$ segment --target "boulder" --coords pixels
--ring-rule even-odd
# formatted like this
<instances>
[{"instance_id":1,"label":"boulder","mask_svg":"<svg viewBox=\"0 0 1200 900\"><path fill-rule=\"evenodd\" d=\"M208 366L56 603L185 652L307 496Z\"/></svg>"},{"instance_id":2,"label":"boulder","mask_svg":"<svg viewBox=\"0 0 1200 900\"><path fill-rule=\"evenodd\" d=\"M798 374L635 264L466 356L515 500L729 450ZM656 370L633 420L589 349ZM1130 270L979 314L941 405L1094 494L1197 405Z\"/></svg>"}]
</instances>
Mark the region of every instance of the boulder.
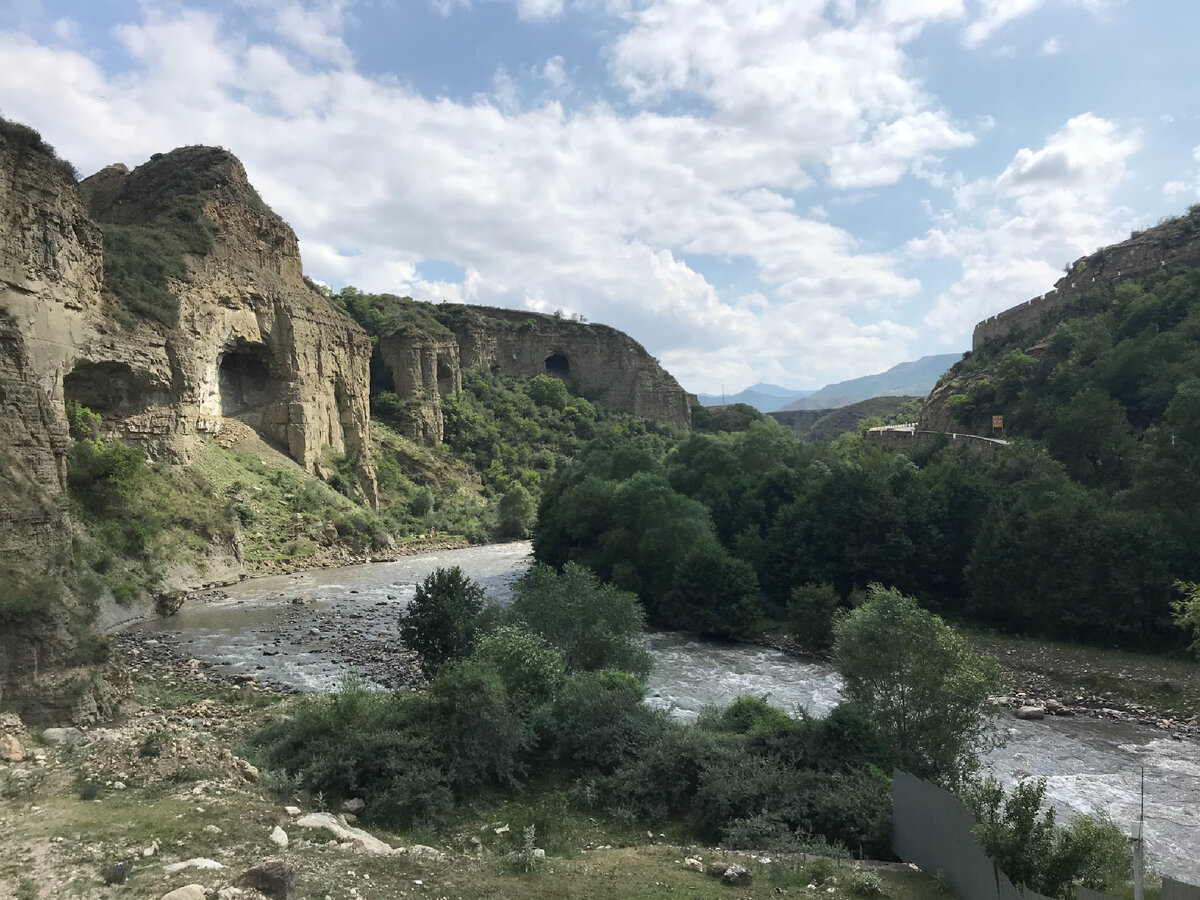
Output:
<instances>
[{"instance_id":1,"label":"boulder","mask_svg":"<svg viewBox=\"0 0 1200 900\"><path fill-rule=\"evenodd\" d=\"M118 884L119 885L124 883L131 869L131 864L126 861L120 861L106 867L102 872L102 877L106 885Z\"/></svg>"},{"instance_id":2,"label":"boulder","mask_svg":"<svg viewBox=\"0 0 1200 900\"><path fill-rule=\"evenodd\" d=\"M689 857L685 859L684 866L687 870L698 872L703 872L704 868L703 863L697 859Z\"/></svg>"},{"instance_id":3,"label":"boulder","mask_svg":"<svg viewBox=\"0 0 1200 900\"><path fill-rule=\"evenodd\" d=\"M372 855L389 855L395 852L392 847L363 830L345 825L330 813L311 813L296 820L296 825L305 828L318 828L327 830L340 840L351 843L356 851Z\"/></svg>"},{"instance_id":4,"label":"boulder","mask_svg":"<svg viewBox=\"0 0 1200 900\"><path fill-rule=\"evenodd\" d=\"M362 813L365 809L365 802L360 798L352 798L342 802L341 807L341 812L357 815Z\"/></svg>"},{"instance_id":5,"label":"boulder","mask_svg":"<svg viewBox=\"0 0 1200 900\"><path fill-rule=\"evenodd\" d=\"M727 885L742 887L749 886L752 880L751 874L747 869L740 865L736 864L731 864L724 872L721 877L721 882Z\"/></svg>"},{"instance_id":6,"label":"boulder","mask_svg":"<svg viewBox=\"0 0 1200 900\"><path fill-rule=\"evenodd\" d=\"M206 893L204 887L199 884L190 884L168 892L161 897L161 900L205 900Z\"/></svg>"},{"instance_id":7,"label":"boulder","mask_svg":"<svg viewBox=\"0 0 1200 900\"><path fill-rule=\"evenodd\" d=\"M256 783L259 778L259 770L249 762L240 758L234 760L240 775L249 783Z\"/></svg>"},{"instance_id":8,"label":"boulder","mask_svg":"<svg viewBox=\"0 0 1200 900\"><path fill-rule=\"evenodd\" d=\"M277 845L282 849L286 849L288 845L289 841L287 834L279 825L274 827L269 836L270 841Z\"/></svg>"},{"instance_id":9,"label":"boulder","mask_svg":"<svg viewBox=\"0 0 1200 900\"><path fill-rule=\"evenodd\" d=\"M64 744L69 745L78 742L82 737L82 733L78 728L70 727L53 727L45 729L42 733L43 740L48 744Z\"/></svg>"},{"instance_id":10,"label":"boulder","mask_svg":"<svg viewBox=\"0 0 1200 900\"><path fill-rule=\"evenodd\" d=\"M234 887L255 889L274 900L295 900L297 894L295 870L280 859L268 859L243 872L234 882Z\"/></svg>"},{"instance_id":11,"label":"boulder","mask_svg":"<svg viewBox=\"0 0 1200 900\"><path fill-rule=\"evenodd\" d=\"M163 870L167 874L174 874L189 868L193 868L203 870L219 870L224 868L223 864L208 858L197 857L174 863L165 865Z\"/></svg>"},{"instance_id":12,"label":"boulder","mask_svg":"<svg viewBox=\"0 0 1200 900\"><path fill-rule=\"evenodd\" d=\"M729 864L724 862L712 862L707 867L706 872L710 877L719 878L723 876L729 867Z\"/></svg>"},{"instance_id":13,"label":"boulder","mask_svg":"<svg viewBox=\"0 0 1200 900\"><path fill-rule=\"evenodd\" d=\"M10 734L0 735L0 760L12 762L18 762L24 759L25 755L25 750L22 744L18 738Z\"/></svg>"},{"instance_id":14,"label":"boulder","mask_svg":"<svg viewBox=\"0 0 1200 900\"><path fill-rule=\"evenodd\" d=\"M1022 706L1016 710L1014 714L1017 719L1026 720L1041 720L1045 718L1046 712L1044 708L1035 706Z\"/></svg>"}]
</instances>

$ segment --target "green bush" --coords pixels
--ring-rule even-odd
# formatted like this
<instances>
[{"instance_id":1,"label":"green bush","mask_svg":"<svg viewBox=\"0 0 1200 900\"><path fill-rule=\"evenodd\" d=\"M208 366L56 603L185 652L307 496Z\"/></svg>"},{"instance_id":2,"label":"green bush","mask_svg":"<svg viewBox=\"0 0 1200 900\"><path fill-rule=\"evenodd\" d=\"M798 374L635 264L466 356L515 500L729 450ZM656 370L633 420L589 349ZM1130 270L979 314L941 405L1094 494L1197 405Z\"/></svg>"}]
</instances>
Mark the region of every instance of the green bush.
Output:
<instances>
[{"instance_id":1,"label":"green bush","mask_svg":"<svg viewBox=\"0 0 1200 900\"><path fill-rule=\"evenodd\" d=\"M787 609L788 629L798 640L817 647L827 647L832 643L833 617L840 604L840 597L832 584L827 582L818 584L805 584L793 588L789 596Z\"/></svg>"},{"instance_id":2,"label":"green bush","mask_svg":"<svg viewBox=\"0 0 1200 900\"><path fill-rule=\"evenodd\" d=\"M38 131L21 123L0 117L0 142L12 148L19 154L31 154L42 158L43 162L49 165L71 184L75 184L79 178L78 172L71 163L59 157L53 146L46 142Z\"/></svg>"},{"instance_id":3,"label":"green bush","mask_svg":"<svg viewBox=\"0 0 1200 900\"><path fill-rule=\"evenodd\" d=\"M451 663L443 667L431 685L429 700L430 724L448 782L459 800L469 799L483 787L512 785L523 770L521 754L531 740L530 725L520 716L514 714L500 673L472 658Z\"/></svg>"},{"instance_id":4,"label":"green bush","mask_svg":"<svg viewBox=\"0 0 1200 900\"><path fill-rule=\"evenodd\" d=\"M481 622L482 635L478 640L472 659L495 671L500 678L510 699L524 706L533 707L549 701L557 694L565 679L564 665L561 656L544 638L521 627L505 625L489 630L484 629Z\"/></svg>"},{"instance_id":5,"label":"green bush","mask_svg":"<svg viewBox=\"0 0 1200 900\"><path fill-rule=\"evenodd\" d=\"M485 595L484 588L467 577L458 566L446 569L438 568L417 587L414 598L402 615L399 629L401 638L407 646L420 654L421 669L431 679L444 663L469 656L474 647L478 616L484 607Z\"/></svg>"},{"instance_id":6,"label":"green bush","mask_svg":"<svg viewBox=\"0 0 1200 900\"><path fill-rule=\"evenodd\" d=\"M98 439L92 440L80 440L73 445L68 455L68 483L73 493L89 511L99 514L126 503L135 491L145 463L145 451L116 439Z\"/></svg>"},{"instance_id":7,"label":"green bush","mask_svg":"<svg viewBox=\"0 0 1200 900\"><path fill-rule=\"evenodd\" d=\"M730 555L714 538L702 542L683 557L675 572L671 616L674 623L704 636L727 640L744 636L754 628L762 612L758 599L758 583L754 570L749 564Z\"/></svg>"},{"instance_id":8,"label":"green bush","mask_svg":"<svg viewBox=\"0 0 1200 900\"><path fill-rule=\"evenodd\" d=\"M528 536L536 515L536 503L532 494L518 481L504 494L499 503L500 536L505 538L524 539Z\"/></svg>"},{"instance_id":9,"label":"green bush","mask_svg":"<svg viewBox=\"0 0 1200 900\"><path fill-rule=\"evenodd\" d=\"M581 672L569 678L553 702L544 710L539 723L539 731L550 755L566 770L581 773L611 774L621 764L639 756L668 723L664 716L644 705L645 686L631 676L616 671Z\"/></svg>"},{"instance_id":10,"label":"green bush","mask_svg":"<svg viewBox=\"0 0 1200 900\"><path fill-rule=\"evenodd\" d=\"M728 706L712 710L706 710L699 723L703 727L713 732L743 735L766 731L776 731L789 728L795 721L785 712L770 705L765 697L746 695L740 695Z\"/></svg>"},{"instance_id":11,"label":"green bush","mask_svg":"<svg viewBox=\"0 0 1200 900\"><path fill-rule=\"evenodd\" d=\"M621 670L643 677L651 670L650 655L638 644L645 616L635 595L600 582L587 568L569 562L559 574L547 566L535 565L526 580L517 585L511 612L532 631L547 640L561 654L567 673L607 669Z\"/></svg>"}]
</instances>

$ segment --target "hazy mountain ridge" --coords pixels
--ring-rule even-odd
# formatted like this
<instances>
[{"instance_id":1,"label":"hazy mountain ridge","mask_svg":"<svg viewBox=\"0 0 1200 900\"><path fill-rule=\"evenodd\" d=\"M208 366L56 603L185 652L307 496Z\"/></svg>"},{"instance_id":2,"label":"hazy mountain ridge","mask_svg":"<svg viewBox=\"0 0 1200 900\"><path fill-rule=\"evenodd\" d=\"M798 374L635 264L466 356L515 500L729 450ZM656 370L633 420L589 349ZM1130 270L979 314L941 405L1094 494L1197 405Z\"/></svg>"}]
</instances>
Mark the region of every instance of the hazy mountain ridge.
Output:
<instances>
[{"instance_id":1,"label":"hazy mountain ridge","mask_svg":"<svg viewBox=\"0 0 1200 900\"><path fill-rule=\"evenodd\" d=\"M962 358L961 352L926 356L914 361L901 363L881 373L864 376L825 386L818 391L782 406L779 410L807 410L834 409L875 397L894 396L926 396L947 369Z\"/></svg>"}]
</instances>

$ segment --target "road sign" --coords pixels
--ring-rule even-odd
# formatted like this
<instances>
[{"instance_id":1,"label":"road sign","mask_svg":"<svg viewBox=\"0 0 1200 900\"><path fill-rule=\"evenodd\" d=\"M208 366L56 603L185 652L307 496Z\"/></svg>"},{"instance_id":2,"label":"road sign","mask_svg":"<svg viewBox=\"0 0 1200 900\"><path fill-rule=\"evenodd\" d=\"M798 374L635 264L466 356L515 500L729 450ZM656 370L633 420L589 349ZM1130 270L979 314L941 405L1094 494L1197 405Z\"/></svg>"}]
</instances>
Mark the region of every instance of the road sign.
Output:
<instances>
[{"instance_id":1,"label":"road sign","mask_svg":"<svg viewBox=\"0 0 1200 900\"><path fill-rule=\"evenodd\" d=\"M992 415L992 428L1003 428L1004 424L1003 415Z\"/></svg>"}]
</instances>

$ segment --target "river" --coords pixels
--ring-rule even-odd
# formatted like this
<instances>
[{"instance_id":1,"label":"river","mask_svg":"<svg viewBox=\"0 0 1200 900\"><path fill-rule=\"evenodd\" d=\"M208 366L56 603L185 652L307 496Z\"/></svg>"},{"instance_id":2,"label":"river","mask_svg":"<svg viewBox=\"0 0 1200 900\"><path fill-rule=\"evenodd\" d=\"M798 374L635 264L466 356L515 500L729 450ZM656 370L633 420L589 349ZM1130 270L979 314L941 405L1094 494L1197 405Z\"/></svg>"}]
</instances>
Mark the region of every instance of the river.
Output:
<instances>
[{"instance_id":1,"label":"river","mask_svg":"<svg viewBox=\"0 0 1200 900\"><path fill-rule=\"evenodd\" d=\"M513 543L417 555L394 561L250 579L224 590L222 598L206 603L187 603L175 617L140 623L140 628L184 654L232 672L257 672L261 678L304 691L324 691L336 686L362 660L380 659L380 649L395 644L395 621L421 579L438 567L457 565L503 603L530 563L528 543ZM1136 820L1140 804L1141 773L1144 767L1147 848L1158 871L1200 884L1200 745L1145 726L1081 717L1028 722L1002 717L996 723L1007 741L986 760L995 775L1008 784L1029 775L1046 777L1048 797L1064 816L1080 813L1107 815L1128 832ZM649 679L649 703L690 721L707 705L726 703L741 693L763 695L783 709L823 716L839 701L840 680L828 665L801 660L758 646L712 644L674 633L650 632L645 639L656 665Z\"/></svg>"}]
</instances>

